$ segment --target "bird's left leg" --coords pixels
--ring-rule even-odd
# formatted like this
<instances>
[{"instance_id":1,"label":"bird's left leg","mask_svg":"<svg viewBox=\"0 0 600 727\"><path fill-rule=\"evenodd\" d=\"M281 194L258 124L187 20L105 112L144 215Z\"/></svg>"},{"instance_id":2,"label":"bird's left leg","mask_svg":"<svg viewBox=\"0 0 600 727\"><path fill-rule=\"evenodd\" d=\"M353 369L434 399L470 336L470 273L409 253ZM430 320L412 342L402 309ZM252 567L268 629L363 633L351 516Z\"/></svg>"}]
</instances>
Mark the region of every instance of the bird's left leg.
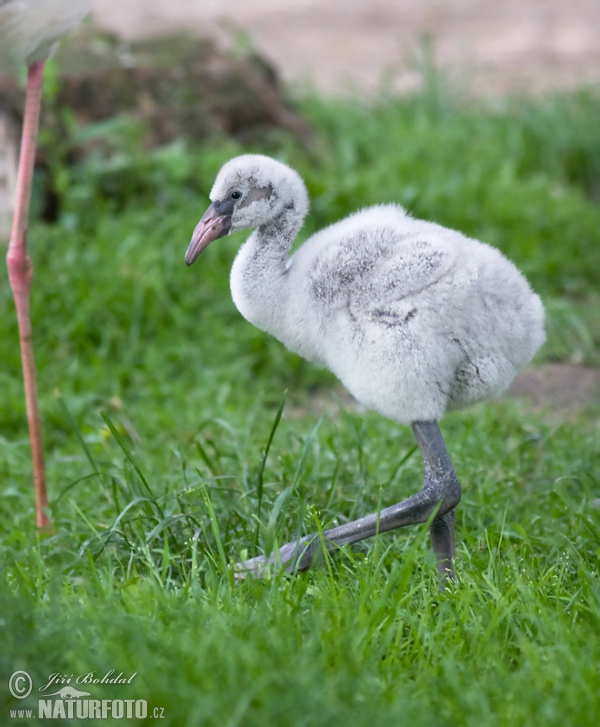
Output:
<instances>
[{"instance_id":1,"label":"bird's left leg","mask_svg":"<svg viewBox=\"0 0 600 727\"><path fill-rule=\"evenodd\" d=\"M18 174L15 208L10 242L6 260L11 288L15 301L18 322L27 414L32 454L38 528L48 526L49 522L46 512L47 500L43 450L38 402L29 304L32 276L32 264L26 246L26 239L39 117L44 63L30 65L28 76L26 100Z\"/></svg>"},{"instance_id":2,"label":"bird's left leg","mask_svg":"<svg viewBox=\"0 0 600 727\"><path fill-rule=\"evenodd\" d=\"M280 566L288 572L307 569L321 550L323 542L329 553L341 547L402 526L425 522L434 514L430 529L433 549L435 553L442 584L447 577L453 577L454 538L454 509L461 497L460 484L443 441L437 422L418 422L413 424L413 430L423 459L424 469L424 481L422 490L397 504L384 509L380 513L369 515L352 522L324 531L322 535L314 534L286 544L268 557L260 556L235 565L238 576L252 575L261 576Z\"/></svg>"}]
</instances>

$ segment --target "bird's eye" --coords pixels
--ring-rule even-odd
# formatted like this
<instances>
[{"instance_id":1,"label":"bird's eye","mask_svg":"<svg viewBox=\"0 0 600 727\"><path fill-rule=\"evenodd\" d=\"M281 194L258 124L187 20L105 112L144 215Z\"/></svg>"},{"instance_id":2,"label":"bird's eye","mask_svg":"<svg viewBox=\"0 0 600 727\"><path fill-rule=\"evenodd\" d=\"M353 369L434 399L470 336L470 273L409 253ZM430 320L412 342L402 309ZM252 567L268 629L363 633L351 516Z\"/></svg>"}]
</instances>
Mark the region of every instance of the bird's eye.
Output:
<instances>
[{"instance_id":1,"label":"bird's eye","mask_svg":"<svg viewBox=\"0 0 600 727\"><path fill-rule=\"evenodd\" d=\"M234 190L230 192L229 197L234 200L238 200L242 197L242 193L238 190Z\"/></svg>"}]
</instances>

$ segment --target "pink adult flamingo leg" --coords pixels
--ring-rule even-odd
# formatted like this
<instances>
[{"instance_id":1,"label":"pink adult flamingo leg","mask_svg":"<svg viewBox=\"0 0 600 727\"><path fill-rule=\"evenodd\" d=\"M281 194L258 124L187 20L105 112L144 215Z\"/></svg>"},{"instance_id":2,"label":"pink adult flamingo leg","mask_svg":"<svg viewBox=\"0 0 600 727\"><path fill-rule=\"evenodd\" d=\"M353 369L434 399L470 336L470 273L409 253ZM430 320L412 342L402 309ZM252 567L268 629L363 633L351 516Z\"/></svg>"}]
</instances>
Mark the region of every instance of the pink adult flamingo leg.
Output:
<instances>
[{"instance_id":1,"label":"pink adult flamingo leg","mask_svg":"<svg viewBox=\"0 0 600 727\"><path fill-rule=\"evenodd\" d=\"M28 70L26 100L17 183L16 201L13 224L7 257L9 280L15 301L18 323L28 423L31 446L36 497L36 525L41 528L48 527L50 523L46 510L48 504L46 486L44 459L37 391L30 312L30 296L33 268L26 246L26 239L39 119L44 62L31 64Z\"/></svg>"}]
</instances>

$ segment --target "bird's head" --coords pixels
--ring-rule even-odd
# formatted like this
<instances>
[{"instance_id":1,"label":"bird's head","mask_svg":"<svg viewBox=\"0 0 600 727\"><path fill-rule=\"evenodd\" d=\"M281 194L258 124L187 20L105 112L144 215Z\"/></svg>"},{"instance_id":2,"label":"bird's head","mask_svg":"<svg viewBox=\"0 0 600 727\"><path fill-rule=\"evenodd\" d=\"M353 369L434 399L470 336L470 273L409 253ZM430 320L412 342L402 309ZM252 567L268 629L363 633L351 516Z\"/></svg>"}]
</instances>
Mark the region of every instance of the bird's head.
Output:
<instances>
[{"instance_id":1,"label":"bird's head","mask_svg":"<svg viewBox=\"0 0 600 727\"><path fill-rule=\"evenodd\" d=\"M282 163L263 155L242 155L227 162L220 170L210 194L211 204L196 226L185 257L186 264L191 265L211 242L230 233L245 229L251 229L271 224L286 214L302 220L308 211L308 196L302 179L294 170Z\"/></svg>"}]
</instances>

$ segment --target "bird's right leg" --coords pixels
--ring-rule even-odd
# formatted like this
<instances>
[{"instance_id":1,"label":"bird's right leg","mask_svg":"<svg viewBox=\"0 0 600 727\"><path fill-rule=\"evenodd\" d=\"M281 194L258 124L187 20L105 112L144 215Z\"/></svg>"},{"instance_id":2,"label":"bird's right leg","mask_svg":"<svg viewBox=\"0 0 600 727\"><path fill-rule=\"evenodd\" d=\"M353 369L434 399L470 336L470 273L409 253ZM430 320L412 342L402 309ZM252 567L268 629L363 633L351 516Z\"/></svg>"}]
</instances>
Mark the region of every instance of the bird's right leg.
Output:
<instances>
[{"instance_id":1,"label":"bird's right leg","mask_svg":"<svg viewBox=\"0 0 600 727\"><path fill-rule=\"evenodd\" d=\"M380 513L370 515L340 526L290 542L268 557L260 556L235 565L236 573L240 578L249 575L262 576L280 567L289 572L307 569L322 549L323 543L329 553L342 546L354 543L384 532L408 525L426 522L434 514L430 529L431 538L442 585L448 577L453 578L454 538L454 509L461 497L460 484L443 441L437 422L418 422L413 424L413 430L424 462L424 481L422 490L397 504L384 509Z\"/></svg>"},{"instance_id":2,"label":"bird's right leg","mask_svg":"<svg viewBox=\"0 0 600 727\"><path fill-rule=\"evenodd\" d=\"M47 501L43 450L38 402L29 304L32 276L32 264L26 246L26 239L39 117L44 63L36 63L29 67L21 147L18 172L15 208L12 231L6 260L11 288L14 296L18 322L27 412L33 463L34 481L36 493L36 516L38 528L50 525L46 511Z\"/></svg>"}]
</instances>

